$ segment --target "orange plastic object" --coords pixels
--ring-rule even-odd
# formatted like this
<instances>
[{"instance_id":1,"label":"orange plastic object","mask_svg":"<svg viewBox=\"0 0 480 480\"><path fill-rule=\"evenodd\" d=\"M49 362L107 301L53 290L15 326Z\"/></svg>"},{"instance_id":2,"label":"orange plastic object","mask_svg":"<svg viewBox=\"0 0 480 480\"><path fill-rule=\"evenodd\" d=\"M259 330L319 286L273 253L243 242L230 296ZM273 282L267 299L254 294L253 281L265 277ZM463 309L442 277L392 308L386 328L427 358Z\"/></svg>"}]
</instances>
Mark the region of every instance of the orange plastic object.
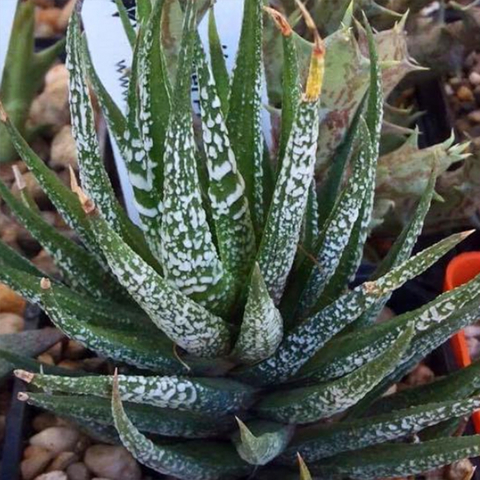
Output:
<instances>
[{"instance_id":1,"label":"orange plastic object","mask_svg":"<svg viewBox=\"0 0 480 480\"><path fill-rule=\"evenodd\" d=\"M444 287L444 291L450 290L467 282L480 273L480 252L465 252L457 256L448 264L445 275ZM462 368L471 364L471 360L464 332L461 331L452 337L451 344L457 365ZM476 434L480 433L480 411L476 411L472 416L472 419Z\"/></svg>"}]
</instances>

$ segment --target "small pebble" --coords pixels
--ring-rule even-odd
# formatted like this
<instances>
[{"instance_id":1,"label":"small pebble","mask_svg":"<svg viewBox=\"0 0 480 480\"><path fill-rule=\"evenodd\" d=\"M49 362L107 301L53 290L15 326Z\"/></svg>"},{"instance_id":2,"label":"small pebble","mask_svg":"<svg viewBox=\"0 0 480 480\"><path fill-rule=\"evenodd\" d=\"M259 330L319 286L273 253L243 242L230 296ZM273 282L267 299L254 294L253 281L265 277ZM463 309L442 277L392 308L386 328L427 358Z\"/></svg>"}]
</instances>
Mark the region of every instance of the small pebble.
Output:
<instances>
[{"instance_id":1,"label":"small pebble","mask_svg":"<svg viewBox=\"0 0 480 480\"><path fill-rule=\"evenodd\" d=\"M43 353L37 356L37 360L42 363L49 365L55 365L54 359L53 358L50 354L46 353Z\"/></svg>"},{"instance_id":2,"label":"small pebble","mask_svg":"<svg viewBox=\"0 0 480 480\"><path fill-rule=\"evenodd\" d=\"M30 456L22 461L20 465L23 480L31 480L33 479L43 472L51 460L53 456L52 452L44 448L35 450L35 453Z\"/></svg>"},{"instance_id":3,"label":"small pebble","mask_svg":"<svg viewBox=\"0 0 480 480\"><path fill-rule=\"evenodd\" d=\"M405 383L410 386L414 386L423 385L429 383L433 381L435 376L433 372L429 367L424 364L420 363L406 378Z\"/></svg>"},{"instance_id":4,"label":"small pebble","mask_svg":"<svg viewBox=\"0 0 480 480\"><path fill-rule=\"evenodd\" d=\"M85 464L81 462L76 462L78 463L74 463L67 467L66 472L69 480L90 480L91 476L89 471Z\"/></svg>"},{"instance_id":5,"label":"small pebble","mask_svg":"<svg viewBox=\"0 0 480 480\"><path fill-rule=\"evenodd\" d=\"M49 165L55 169L68 169L70 166L75 169L78 169L76 144L72 134L71 125L65 125L56 135L53 139L51 146L50 160Z\"/></svg>"},{"instance_id":6,"label":"small pebble","mask_svg":"<svg viewBox=\"0 0 480 480\"><path fill-rule=\"evenodd\" d=\"M46 473L43 474L35 478L35 480L68 480L68 478L65 472L56 470L58 471L53 471Z\"/></svg>"},{"instance_id":7,"label":"small pebble","mask_svg":"<svg viewBox=\"0 0 480 480\"><path fill-rule=\"evenodd\" d=\"M82 364L80 362L66 359L59 362L58 365L60 367L71 370L78 370L82 368Z\"/></svg>"},{"instance_id":8,"label":"small pebble","mask_svg":"<svg viewBox=\"0 0 480 480\"><path fill-rule=\"evenodd\" d=\"M475 123L480 124L480 108L479 110L475 110L469 113L467 117L469 120Z\"/></svg>"},{"instance_id":9,"label":"small pebble","mask_svg":"<svg viewBox=\"0 0 480 480\"><path fill-rule=\"evenodd\" d=\"M469 76L469 80L472 85L480 85L480 73L476 72L477 71L472 71Z\"/></svg>"},{"instance_id":10,"label":"small pebble","mask_svg":"<svg viewBox=\"0 0 480 480\"><path fill-rule=\"evenodd\" d=\"M55 458L48 468L47 472L60 470L61 471L65 471L68 466L78 461L79 459L78 455L73 452L63 452L58 455Z\"/></svg>"},{"instance_id":11,"label":"small pebble","mask_svg":"<svg viewBox=\"0 0 480 480\"><path fill-rule=\"evenodd\" d=\"M75 448L77 443L80 439L80 433L73 429L65 427L51 427L44 430L30 438L30 444L42 447L53 452L55 455L65 451L76 451Z\"/></svg>"},{"instance_id":12,"label":"small pebble","mask_svg":"<svg viewBox=\"0 0 480 480\"><path fill-rule=\"evenodd\" d=\"M45 352L51 356L55 362L59 361L62 355L63 346L61 341L59 342L58 342L50 348Z\"/></svg>"},{"instance_id":13,"label":"small pebble","mask_svg":"<svg viewBox=\"0 0 480 480\"><path fill-rule=\"evenodd\" d=\"M15 313L22 316L25 308L26 301L12 290L4 284L0 284L0 313L6 312L11 313Z\"/></svg>"},{"instance_id":14,"label":"small pebble","mask_svg":"<svg viewBox=\"0 0 480 480\"><path fill-rule=\"evenodd\" d=\"M23 331L25 326L25 322L22 316L12 313L0 313L0 335L5 334L17 333Z\"/></svg>"},{"instance_id":15,"label":"small pebble","mask_svg":"<svg viewBox=\"0 0 480 480\"><path fill-rule=\"evenodd\" d=\"M64 357L67 359L73 360L77 360L81 358L86 354L87 350L85 347L78 342L74 340L70 339L67 344L66 348L65 349Z\"/></svg>"},{"instance_id":16,"label":"small pebble","mask_svg":"<svg viewBox=\"0 0 480 480\"><path fill-rule=\"evenodd\" d=\"M472 90L468 87L464 85L460 86L456 93L457 97L462 101L466 101L470 102L474 101L474 96Z\"/></svg>"},{"instance_id":17,"label":"small pebble","mask_svg":"<svg viewBox=\"0 0 480 480\"><path fill-rule=\"evenodd\" d=\"M87 449L84 459L85 465L96 475L100 477L105 477L109 479L136 480L140 480L141 476L140 468L138 464L131 454L123 447L119 446L101 445L95 445Z\"/></svg>"},{"instance_id":18,"label":"small pebble","mask_svg":"<svg viewBox=\"0 0 480 480\"><path fill-rule=\"evenodd\" d=\"M59 418L54 415L48 412L44 412L39 414L33 419L32 424L33 429L37 432L44 430L50 427L59 426ZM31 447L26 447L29 448Z\"/></svg>"}]
</instances>

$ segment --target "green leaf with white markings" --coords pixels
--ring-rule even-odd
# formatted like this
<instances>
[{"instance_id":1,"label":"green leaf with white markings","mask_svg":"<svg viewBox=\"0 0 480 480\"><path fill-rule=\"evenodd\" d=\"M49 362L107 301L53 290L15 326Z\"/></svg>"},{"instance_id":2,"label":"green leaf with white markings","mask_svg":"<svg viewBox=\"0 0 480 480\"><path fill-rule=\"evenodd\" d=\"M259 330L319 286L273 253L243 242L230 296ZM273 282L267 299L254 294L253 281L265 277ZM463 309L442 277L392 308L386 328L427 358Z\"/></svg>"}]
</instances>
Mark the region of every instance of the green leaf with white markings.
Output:
<instances>
[{"instance_id":1,"label":"green leaf with white markings","mask_svg":"<svg viewBox=\"0 0 480 480\"><path fill-rule=\"evenodd\" d=\"M184 30L173 97L175 108L172 112L166 136L164 163L164 176L161 235L162 247L162 263L166 279L199 304L220 315L229 314L235 297L235 291L232 277L219 258L207 220L206 212L203 206L200 182L197 169L195 144L192 123L190 91L196 37L195 24L195 5L189 0L184 19Z\"/></svg>"},{"instance_id":2,"label":"green leaf with white markings","mask_svg":"<svg viewBox=\"0 0 480 480\"><path fill-rule=\"evenodd\" d=\"M287 279L294 260L300 235L301 226L305 211L309 190L313 176L318 128L318 122L319 96L315 98L303 98L299 106L286 149L285 158L278 176L271 204L258 253L257 260L263 275L268 290L275 303L279 302L283 294Z\"/></svg>"},{"instance_id":3,"label":"green leaf with white markings","mask_svg":"<svg viewBox=\"0 0 480 480\"><path fill-rule=\"evenodd\" d=\"M466 400L448 401L423 405L396 411L392 413L357 420L306 427L297 431L291 443L281 458L282 462L294 463L298 451L307 462L315 462L323 458L332 456L342 452L354 450L410 436L429 426L437 424L448 419L468 415L480 408L480 399L467 399Z\"/></svg>"},{"instance_id":4,"label":"green leaf with white markings","mask_svg":"<svg viewBox=\"0 0 480 480\"><path fill-rule=\"evenodd\" d=\"M273 422L259 421L249 422L247 425L237 418L237 422L239 427L239 431L232 439L240 457L251 465L265 465L282 453L290 440L293 433L293 427L288 425L284 425Z\"/></svg>"},{"instance_id":5,"label":"green leaf with white markings","mask_svg":"<svg viewBox=\"0 0 480 480\"><path fill-rule=\"evenodd\" d=\"M65 277L68 283L76 290L87 292L96 297L105 297L118 301L125 300L125 292L114 282L112 277L102 269L94 257L89 254L86 250L60 233L56 228L49 224L35 211L26 206L11 193L4 183L0 181L0 195L17 218L22 224L39 242L53 258Z\"/></svg>"},{"instance_id":6,"label":"green leaf with white markings","mask_svg":"<svg viewBox=\"0 0 480 480\"><path fill-rule=\"evenodd\" d=\"M379 445L362 450L340 454L315 464L309 464L313 473L330 478L334 475L349 475L355 478L368 480L385 477L403 477L417 474L469 457L474 457L480 455L480 435L461 437L450 437L423 443L411 444L404 444L400 443Z\"/></svg>"},{"instance_id":7,"label":"green leaf with white markings","mask_svg":"<svg viewBox=\"0 0 480 480\"><path fill-rule=\"evenodd\" d=\"M270 296L257 263L253 270L247 301L239 336L235 345L233 354L243 362L248 363L255 363L265 359L274 354L283 337L283 321L280 313L275 306L273 301Z\"/></svg>"},{"instance_id":8,"label":"green leaf with white markings","mask_svg":"<svg viewBox=\"0 0 480 480\"><path fill-rule=\"evenodd\" d=\"M366 282L347 293L318 313L306 319L295 327L287 334L274 355L268 359L254 366L242 369L236 373L239 377L256 384L268 384L280 381L284 381L296 374L299 369L318 352L325 343L354 320L383 296L396 289L425 270L456 245L467 237L472 231L452 235L412 257L407 261L373 282Z\"/></svg>"},{"instance_id":9,"label":"green leaf with white markings","mask_svg":"<svg viewBox=\"0 0 480 480\"><path fill-rule=\"evenodd\" d=\"M101 244L108 263L112 271L120 283L160 329L173 341L190 353L206 357L218 355L227 352L229 345L229 327L221 318L214 315L176 289L138 256L122 240L99 216L94 214L91 218L96 237ZM182 320L182 326L176 322L180 313Z\"/></svg>"},{"instance_id":10,"label":"green leaf with white markings","mask_svg":"<svg viewBox=\"0 0 480 480\"><path fill-rule=\"evenodd\" d=\"M217 29L214 10L214 5L212 5L209 10L208 23L208 39L211 62L212 73L215 80L218 96L220 100L223 116L228 114L229 101L230 81L228 71L226 65L222 44Z\"/></svg>"},{"instance_id":11,"label":"green leaf with white markings","mask_svg":"<svg viewBox=\"0 0 480 480\"><path fill-rule=\"evenodd\" d=\"M202 415L196 413L156 407L150 405L130 403L124 403L124 407L128 416L139 430L151 434L156 434L168 437L206 438L226 433L234 427L234 418ZM68 397L41 393L28 393L28 404L48 410L58 416L70 418L77 421L87 420L107 426L112 425L113 421L110 398L100 398L92 396L81 396L69 395Z\"/></svg>"},{"instance_id":12,"label":"green leaf with white markings","mask_svg":"<svg viewBox=\"0 0 480 480\"><path fill-rule=\"evenodd\" d=\"M336 414L344 411L358 402L386 376L392 372L404 354L413 335L413 328L410 324L406 330L399 335L391 347L372 361L350 374L328 383L278 392L269 394L255 407L260 416L281 422L302 424L313 422Z\"/></svg>"},{"instance_id":13,"label":"green leaf with white markings","mask_svg":"<svg viewBox=\"0 0 480 480\"><path fill-rule=\"evenodd\" d=\"M197 44L195 51L196 68L199 91L203 137L203 142L209 179L209 187L208 191L220 257L225 268L233 275L241 288L251 270L255 254L255 236L248 203L245 191L245 183L242 176L238 170L235 155L232 149L222 110L222 105L213 75L208 66L204 52L200 44Z\"/></svg>"},{"instance_id":14,"label":"green leaf with white markings","mask_svg":"<svg viewBox=\"0 0 480 480\"><path fill-rule=\"evenodd\" d=\"M118 382L116 382L113 389L112 402L112 411L115 425L123 444L139 462L165 475L172 475L178 478L188 480L219 480L223 478L240 477L249 473L250 467L239 458L232 446L224 443L204 440L183 443L162 445L154 443L142 434L134 425L128 417L122 403L118 388Z\"/></svg>"},{"instance_id":15,"label":"green leaf with white markings","mask_svg":"<svg viewBox=\"0 0 480 480\"><path fill-rule=\"evenodd\" d=\"M255 389L229 379L203 378L167 376L153 376L147 377L135 375L118 375L119 383L119 394L122 401L184 411L214 414L238 412L248 407L252 403ZM110 399L112 392L113 376L91 376L79 378L67 378L58 376L35 374L27 381L36 387L49 391L79 395L93 395Z\"/></svg>"},{"instance_id":16,"label":"green leaf with white markings","mask_svg":"<svg viewBox=\"0 0 480 480\"><path fill-rule=\"evenodd\" d=\"M263 24L261 0L245 0L244 5L244 13L240 40L231 85L227 125L233 150L236 156L239 169L245 181L247 195L254 225L257 233L262 230L265 219L266 209L262 179L264 174L263 163L263 139L261 123L262 93L262 36Z\"/></svg>"}]
</instances>

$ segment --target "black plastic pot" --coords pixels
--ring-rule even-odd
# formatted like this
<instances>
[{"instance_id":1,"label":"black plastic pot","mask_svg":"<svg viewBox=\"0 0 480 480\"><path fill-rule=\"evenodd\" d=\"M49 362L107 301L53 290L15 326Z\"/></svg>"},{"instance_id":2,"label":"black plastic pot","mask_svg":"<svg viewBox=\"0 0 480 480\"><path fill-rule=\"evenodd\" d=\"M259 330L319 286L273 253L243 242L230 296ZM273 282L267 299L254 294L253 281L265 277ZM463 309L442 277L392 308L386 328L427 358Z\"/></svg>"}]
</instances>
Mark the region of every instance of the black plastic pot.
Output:
<instances>
[{"instance_id":1,"label":"black plastic pot","mask_svg":"<svg viewBox=\"0 0 480 480\"><path fill-rule=\"evenodd\" d=\"M11 380L12 384L12 392L10 405L6 415L5 434L2 449L2 457L0 471L0 480L17 480L21 478L20 465L24 444L30 430L30 422L32 410L25 402L21 402L17 398L18 393L27 390L26 383L16 378ZM35 329L48 324L48 320L44 313L37 307L27 305L24 316L25 320L25 330Z\"/></svg>"}]
</instances>

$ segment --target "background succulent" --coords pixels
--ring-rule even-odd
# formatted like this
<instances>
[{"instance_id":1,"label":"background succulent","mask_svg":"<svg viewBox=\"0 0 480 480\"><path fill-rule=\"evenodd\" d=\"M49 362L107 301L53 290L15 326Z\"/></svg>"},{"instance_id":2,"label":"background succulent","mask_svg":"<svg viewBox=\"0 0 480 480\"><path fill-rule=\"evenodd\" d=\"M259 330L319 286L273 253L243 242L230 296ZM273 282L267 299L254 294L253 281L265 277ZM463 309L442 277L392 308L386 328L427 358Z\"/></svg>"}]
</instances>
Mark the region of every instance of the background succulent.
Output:
<instances>
[{"instance_id":1,"label":"background succulent","mask_svg":"<svg viewBox=\"0 0 480 480\"><path fill-rule=\"evenodd\" d=\"M1 81L0 95L5 106L9 113L11 121L27 139L32 140L38 131L27 126L27 120L31 103L41 87L46 73L64 49L65 42L61 40L43 51L36 53L34 42L34 19L35 7L33 2L28 1L19 3L13 26L3 75ZM17 157L16 151L5 128L0 125L0 162L14 161Z\"/></svg>"},{"instance_id":2,"label":"background succulent","mask_svg":"<svg viewBox=\"0 0 480 480\"><path fill-rule=\"evenodd\" d=\"M68 224L77 232L82 245L72 242L43 221L29 199L18 200L0 182L0 194L11 209L52 256L63 273L63 279L50 278L4 244L0 244L0 279L45 309L57 327L89 348L111 358L120 372L112 376L89 376L39 364L3 350L0 354L23 369L15 373L36 388L19 398L78 421L81 426L106 441L121 441L140 462L162 473L185 479L270 478L297 476L296 457L299 452L314 475L325 478L371 478L415 474L480 452L480 437L450 437L461 417L480 407L478 363L430 385L383 397L382 393L455 332L479 317L479 277L419 308L384 323L373 322L394 290L419 274L470 233L455 234L410 258L433 195L437 165L432 168L414 215L369 281L354 288L347 287L360 263L373 212L375 183L383 113L380 49L367 23L363 28L368 56L362 55L368 85L356 92L339 72L332 72L336 37L322 41L305 10L303 14L314 38L305 75L292 29L282 15L268 10L280 31L283 56L280 147L273 163L264 141L261 122L263 12L260 0L246 0L238 57L232 79L228 80L211 15L210 67L196 32L196 4L186 1L182 37L174 78L170 74L161 38L163 1L138 3L138 32L129 32L135 43L126 117L116 107L91 66L78 14L73 14L67 37L72 125L77 144L81 188L73 174L70 191L31 150L2 107L0 116L17 150ZM142 227L133 226L116 199L99 154L87 81L88 74L128 168ZM320 112L333 99L327 95L328 77L335 74L355 100L350 127L336 154L318 199L314 185L314 167L325 148ZM201 126L194 130L190 96L191 72L199 77ZM301 478L309 478L303 462Z\"/></svg>"}]
</instances>

